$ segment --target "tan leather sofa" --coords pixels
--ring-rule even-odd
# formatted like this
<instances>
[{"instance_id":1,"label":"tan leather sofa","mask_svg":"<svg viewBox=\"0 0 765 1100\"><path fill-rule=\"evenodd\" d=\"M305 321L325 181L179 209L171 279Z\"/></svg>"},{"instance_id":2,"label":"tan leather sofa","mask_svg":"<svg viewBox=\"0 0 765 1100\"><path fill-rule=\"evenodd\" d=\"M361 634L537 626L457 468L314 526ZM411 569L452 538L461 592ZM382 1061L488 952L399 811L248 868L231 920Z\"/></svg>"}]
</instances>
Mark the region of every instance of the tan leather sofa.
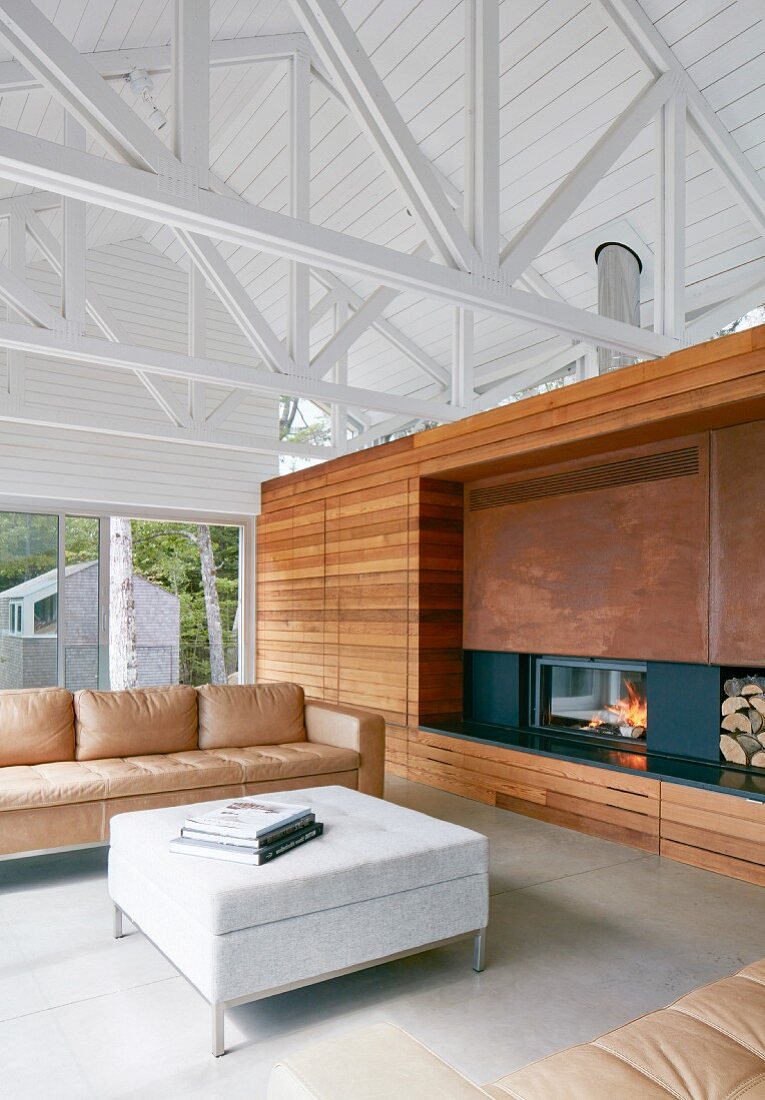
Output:
<instances>
[{"instance_id":1,"label":"tan leather sofa","mask_svg":"<svg viewBox=\"0 0 765 1100\"><path fill-rule=\"evenodd\" d=\"M765 959L734 975L692 992L665 1009L651 1013L586 1044L547 1057L483 1087L476 1086L402 1030L387 1023L332 1038L289 1057L273 1068L267 1100L451 1100L627 1100L762 1100L765 1096Z\"/></svg>"},{"instance_id":2,"label":"tan leather sofa","mask_svg":"<svg viewBox=\"0 0 765 1100\"><path fill-rule=\"evenodd\" d=\"M0 691L0 856L108 840L110 818L117 813L262 792L332 784L343 785L381 797L384 762L384 720L378 715L305 699L302 688L294 684L264 684L248 686L167 687L118 692L81 691L75 695L59 688Z\"/></svg>"}]
</instances>

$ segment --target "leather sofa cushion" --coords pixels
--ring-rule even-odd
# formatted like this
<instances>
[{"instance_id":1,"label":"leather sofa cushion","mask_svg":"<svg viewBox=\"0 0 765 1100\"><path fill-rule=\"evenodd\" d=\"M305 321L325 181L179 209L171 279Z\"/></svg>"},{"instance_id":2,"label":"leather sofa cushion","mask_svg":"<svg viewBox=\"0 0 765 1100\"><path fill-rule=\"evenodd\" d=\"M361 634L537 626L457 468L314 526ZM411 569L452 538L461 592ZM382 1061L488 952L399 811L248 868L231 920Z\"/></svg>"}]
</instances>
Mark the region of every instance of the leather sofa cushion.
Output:
<instances>
[{"instance_id":1,"label":"leather sofa cushion","mask_svg":"<svg viewBox=\"0 0 765 1100\"><path fill-rule=\"evenodd\" d=\"M182 752L197 749L197 696L194 688L185 685L110 692L82 691L75 693L76 760L89 760Z\"/></svg>"},{"instance_id":2,"label":"leather sofa cushion","mask_svg":"<svg viewBox=\"0 0 765 1100\"><path fill-rule=\"evenodd\" d=\"M75 753L75 733L72 694L62 688L0 690L0 767L73 760Z\"/></svg>"},{"instance_id":3,"label":"leather sofa cushion","mask_svg":"<svg viewBox=\"0 0 765 1100\"><path fill-rule=\"evenodd\" d=\"M261 749L198 750L166 755L151 755L0 768L0 812L176 791L192 791L229 785L298 779L309 781L314 776L352 772L358 767L358 754L350 750L321 745L292 744Z\"/></svg>"},{"instance_id":4,"label":"leather sofa cushion","mask_svg":"<svg viewBox=\"0 0 765 1100\"><path fill-rule=\"evenodd\" d=\"M229 747L248 747L306 741L304 706L305 702L303 688L293 683L265 683L253 685L206 685L198 689L199 711L199 747L206 749Z\"/></svg>"},{"instance_id":5,"label":"leather sofa cushion","mask_svg":"<svg viewBox=\"0 0 765 1100\"><path fill-rule=\"evenodd\" d=\"M225 760L237 762L243 773L243 781L247 783L286 779L357 770L359 766L359 754L353 750L320 744L298 742L282 745L206 750Z\"/></svg>"}]
</instances>

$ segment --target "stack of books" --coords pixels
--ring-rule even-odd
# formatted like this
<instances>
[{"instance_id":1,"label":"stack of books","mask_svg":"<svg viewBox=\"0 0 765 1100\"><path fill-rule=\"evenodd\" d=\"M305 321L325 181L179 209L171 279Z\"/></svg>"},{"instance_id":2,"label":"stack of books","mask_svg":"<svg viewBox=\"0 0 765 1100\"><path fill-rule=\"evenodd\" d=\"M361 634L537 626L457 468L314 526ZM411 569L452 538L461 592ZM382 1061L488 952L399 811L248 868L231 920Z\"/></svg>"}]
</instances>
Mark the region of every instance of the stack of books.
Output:
<instances>
[{"instance_id":1,"label":"stack of books","mask_svg":"<svg viewBox=\"0 0 765 1100\"><path fill-rule=\"evenodd\" d=\"M169 842L172 852L257 865L266 863L321 835L324 825L316 820L310 806L284 803L253 797L246 797L237 800L220 809L200 814L190 814L185 820L180 836Z\"/></svg>"}]
</instances>

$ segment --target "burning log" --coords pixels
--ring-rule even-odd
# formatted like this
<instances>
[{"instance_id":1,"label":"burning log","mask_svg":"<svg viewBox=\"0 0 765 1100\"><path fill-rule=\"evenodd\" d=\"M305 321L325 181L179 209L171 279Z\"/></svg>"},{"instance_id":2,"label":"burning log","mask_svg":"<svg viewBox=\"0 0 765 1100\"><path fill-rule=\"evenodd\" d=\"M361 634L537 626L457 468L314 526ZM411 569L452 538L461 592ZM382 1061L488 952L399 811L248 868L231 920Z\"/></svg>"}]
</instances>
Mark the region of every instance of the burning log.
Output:
<instances>
[{"instance_id":1,"label":"burning log","mask_svg":"<svg viewBox=\"0 0 765 1100\"><path fill-rule=\"evenodd\" d=\"M724 759L732 763L757 767L765 767L765 677L755 676L733 677L724 683L725 698L720 709L722 713L720 747Z\"/></svg>"}]
</instances>

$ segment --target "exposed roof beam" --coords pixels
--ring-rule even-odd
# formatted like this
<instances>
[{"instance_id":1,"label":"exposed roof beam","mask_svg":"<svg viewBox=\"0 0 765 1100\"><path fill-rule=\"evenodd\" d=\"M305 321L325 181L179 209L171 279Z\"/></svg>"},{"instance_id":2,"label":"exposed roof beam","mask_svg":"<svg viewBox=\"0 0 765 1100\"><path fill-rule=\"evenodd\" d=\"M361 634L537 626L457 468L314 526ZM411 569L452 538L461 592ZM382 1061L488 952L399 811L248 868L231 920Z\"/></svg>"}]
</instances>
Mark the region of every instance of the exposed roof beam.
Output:
<instances>
[{"instance_id":1,"label":"exposed roof beam","mask_svg":"<svg viewBox=\"0 0 765 1100\"><path fill-rule=\"evenodd\" d=\"M185 193L189 202L208 184L206 169L200 176L198 165L182 166L163 143L45 17L30 0L0 0L0 37L50 91L53 96L117 159L134 168L148 169L159 175L152 178L162 186ZM186 226L174 226L176 234L186 250L271 370L289 372L293 367L292 360L244 289L223 260L213 242L205 239L195 240L187 232Z\"/></svg>"},{"instance_id":2,"label":"exposed roof beam","mask_svg":"<svg viewBox=\"0 0 765 1100\"><path fill-rule=\"evenodd\" d=\"M752 310L765 305L765 281L761 280L746 292L731 297L711 307L689 321L686 326L687 336L695 342L711 339L718 331Z\"/></svg>"},{"instance_id":3,"label":"exposed roof beam","mask_svg":"<svg viewBox=\"0 0 765 1100\"><path fill-rule=\"evenodd\" d=\"M620 30L644 65L655 74L672 73L686 97L690 124L741 205L760 234L765 236L765 184L741 148L724 125L637 0L597 0L610 22Z\"/></svg>"},{"instance_id":4,"label":"exposed roof beam","mask_svg":"<svg viewBox=\"0 0 765 1100\"><path fill-rule=\"evenodd\" d=\"M407 418L404 414L381 421L355 436L348 443L348 450L355 451L375 442L383 436L397 432L419 423L419 419Z\"/></svg>"},{"instance_id":5,"label":"exposed roof beam","mask_svg":"<svg viewBox=\"0 0 765 1100\"><path fill-rule=\"evenodd\" d=\"M298 33L214 41L210 43L210 68L225 67L262 61L285 60L299 50L307 50L308 40L302 32ZM82 55L101 76L108 80L121 79L134 68L142 68L153 74L171 72L171 46L163 45L86 53ZM0 62L0 94L16 91L28 92L40 88L42 82L18 61Z\"/></svg>"},{"instance_id":6,"label":"exposed roof beam","mask_svg":"<svg viewBox=\"0 0 765 1100\"><path fill-rule=\"evenodd\" d=\"M310 220L310 192L311 114L310 91L310 60L307 52L299 52L289 61L289 167L288 176L289 198L289 213L297 219ZM287 346L297 370L309 369L310 349L309 299L310 295L309 267L292 261L288 269L288 289Z\"/></svg>"},{"instance_id":7,"label":"exposed roof beam","mask_svg":"<svg viewBox=\"0 0 765 1100\"><path fill-rule=\"evenodd\" d=\"M474 401L474 413L495 407L499 402L524 390L566 374L575 374L575 361L570 352L563 352L543 362L518 373L485 391Z\"/></svg>"},{"instance_id":8,"label":"exposed roof beam","mask_svg":"<svg viewBox=\"0 0 765 1100\"><path fill-rule=\"evenodd\" d=\"M223 258L214 242L204 237L177 229L176 234L189 255L249 341L269 368L278 373L291 373L295 366L286 349L251 298L242 284Z\"/></svg>"},{"instance_id":9,"label":"exposed roof beam","mask_svg":"<svg viewBox=\"0 0 765 1100\"><path fill-rule=\"evenodd\" d=\"M549 360L553 355L564 354L570 355L572 362L581 352L584 346L560 338L544 341L542 348L525 347L480 364L475 371L476 388L480 391L493 384L536 365Z\"/></svg>"},{"instance_id":10,"label":"exposed roof beam","mask_svg":"<svg viewBox=\"0 0 765 1100\"><path fill-rule=\"evenodd\" d=\"M381 316L385 309L398 295L398 290L383 286L374 291L356 311L352 312L340 326L337 331L312 358L310 366L312 374L318 377L324 377L342 357L346 355L356 341Z\"/></svg>"},{"instance_id":11,"label":"exposed roof beam","mask_svg":"<svg viewBox=\"0 0 765 1100\"><path fill-rule=\"evenodd\" d=\"M47 329L63 330L63 320L29 284L26 280L4 265L0 263L0 298L19 315L32 324Z\"/></svg>"},{"instance_id":12,"label":"exposed roof beam","mask_svg":"<svg viewBox=\"0 0 765 1100\"><path fill-rule=\"evenodd\" d=\"M452 209L427 160L403 120L391 96L365 52L346 17L335 0L291 0L291 5L316 51L342 91L345 101L415 212L435 252L446 261L465 268L473 268L478 259L476 251L463 225Z\"/></svg>"},{"instance_id":13,"label":"exposed roof beam","mask_svg":"<svg viewBox=\"0 0 765 1100\"><path fill-rule=\"evenodd\" d=\"M656 162L657 173L655 254L654 259L654 330L680 339L684 338L686 309L685 297L686 259L686 100L683 91L677 91L662 107L656 119Z\"/></svg>"},{"instance_id":14,"label":"exposed roof beam","mask_svg":"<svg viewBox=\"0 0 765 1100\"><path fill-rule=\"evenodd\" d=\"M633 355L656 357L671 353L678 346L675 340L571 306L514 289L487 275L455 270L332 230L200 189L195 198L176 194L156 175L5 128L0 128L0 174L22 183L51 188L68 195L191 232L280 255L302 262L372 277L378 282L407 291L412 290L462 308L473 308L504 317L511 317Z\"/></svg>"},{"instance_id":15,"label":"exposed roof beam","mask_svg":"<svg viewBox=\"0 0 765 1100\"><path fill-rule=\"evenodd\" d=\"M431 377L444 388L449 382L448 371L401 330L385 318L379 317L371 325L407 358ZM312 269L312 275L315 280L344 299L355 310L360 309L364 302L362 296L342 281L335 273L319 269Z\"/></svg>"},{"instance_id":16,"label":"exposed roof beam","mask_svg":"<svg viewBox=\"0 0 765 1100\"><path fill-rule=\"evenodd\" d=\"M317 379L277 376L264 370L254 371L250 366L218 360L194 358L178 353L151 347L117 344L85 336L77 339L70 339L64 334L23 324L0 321L0 347L14 348L52 360L98 365L102 367L126 370L140 370L169 377L192 378L208 383L278 396L283 394L331 403L338 403L394 413L404 413L441 422L452 422L464 415L464 410L440 403L351 386L346 386Z\"/></svg>"},{"instance_id":17,"label":"exposed roof beam","mask_svg":"<svg viewBox=\"0 0 765 1100\"><path fill-rule=\"evenodd\" d=\"M323 378L333 366L346 355L358 338L382 316L384 311L398 295L399 291L384 286L378 288L364 301L340 325L335 333L311 360L311 373ZM414 250L413 255L430 256L430 247L424 242Z\"/></svg>"},{"instance_id":18,"label":"exposed roof beam","mask_svg":"<svg viewBox=\"0 0 765 1100\"><path fill-rule=\"evenodd\" d=\"M13 213L30 211L35 212L60 208L62 200L60 194L44 190L36 190L31 192L0 199L0 218L10 217Z\"/></svg>"},{"instance_id":19,"label":"exposed roof beam","mask_svg":"<svg viewBox=\"0 0 765 1100\"><path fill-rule=\"evenodd\" d=\"M468 232L483 262L494 266L498 265L499 249L499 0L465 0L466 26L466 69L465 82L466 104L465 135L465 192L464 217Z\"/></svg>"},{"instance_id":20,"label":"exposed roof beam","mask_svg":"<svg viewBox=\"0 0 765 1100\"><path fill-rule=\"evenodd\" d=\"M540 274L531 266L516 281L522 288L557 301L564 301L563 296ZM461 211L464 205L464 196L457 186L441 172L435 164L429 162L434 175L453 209ZM322 65L320 59L314 57L312 64L314 77L345 110L349 110L347 102ZM505 248L508 244L508 239L499 233L499 248Z\"/></svg>"},{"instance_id":21,"label":"exposed roof beam","mask_svg":"<svg viewBox=\"0 0 765 1100\"><path fill-rule=\"evenodd\" d=\"M597 142L580 163L561 183L533 217L517 234L504 249L501 258L501 271L510 282L514 282L540 254L618 158L649 123L671 95L677 84L672 74L665 74L639 93L630 105Z\"/></svg>"},{"instance_id":22,"label":"exposed roof beam","mask_svg":"<svg viewBox=\"0 0 765 1100\"><path fill-rule=\"evenodd\" d=\"M44 427L61 428L107 435L185 444L190 446L234 450L252 453L281 454L323 461L337 456L337 452L333 447L288 442L244 433L227 432L223 434L205 429L186 429L169 424L150 428L144 420L127 416L111 421L98 414L89 414L83 410L54 410L49 407L25 402L15 411L7 407L0 400L0 421L14 421Z\"/></svg>"}]
</instances>

